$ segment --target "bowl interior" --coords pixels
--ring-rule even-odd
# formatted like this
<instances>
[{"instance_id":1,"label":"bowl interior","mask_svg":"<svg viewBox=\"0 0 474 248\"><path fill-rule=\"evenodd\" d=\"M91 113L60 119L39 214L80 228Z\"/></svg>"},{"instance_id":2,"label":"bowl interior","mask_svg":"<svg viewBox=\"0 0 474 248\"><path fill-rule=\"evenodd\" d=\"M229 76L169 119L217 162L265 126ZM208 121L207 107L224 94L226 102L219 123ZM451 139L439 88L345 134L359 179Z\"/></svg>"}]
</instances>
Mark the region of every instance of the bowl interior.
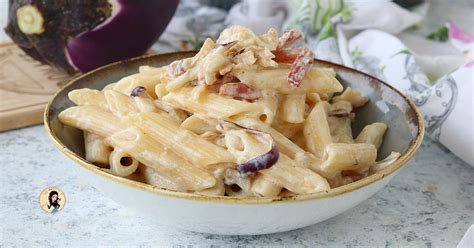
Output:
<instances>
[{"instance_id":1,"label":"bowl interior","mask_svg":"<svg viewBox=\"0 0 474 248\"><path fill-rule=\"evenodd\" d=\"M379 160L389 155L393 150L404 154L413 152L419 144L422 134L422 124L420 116L414 106L406 97L390 86L366 74L332 63L315 60L315 66L334 68L340 81L345 87L349 86L357 90L370 99L368 104L356 110L356 117L352 127L354 137L360 132L365 125L377 122L382 122L388 125L388 129L378 155ZM163 66L177 59L192 56L195 52L181 52L136 58L112 64L88 73L73 80L58 92L46 110L46 121L50 128L51 135L56 137L58 143L84 159L84 149L82 131L63 125L58 119L58 115L61 111L74 105L67 97L68 92L81 88L101 89L109 83L113 83L128 75L138 72L138 67L142 65ZM410 154L405 157L405 161L412 155ZM402 166L399 164L394 166Z\"/></svg>"}]
</instances>

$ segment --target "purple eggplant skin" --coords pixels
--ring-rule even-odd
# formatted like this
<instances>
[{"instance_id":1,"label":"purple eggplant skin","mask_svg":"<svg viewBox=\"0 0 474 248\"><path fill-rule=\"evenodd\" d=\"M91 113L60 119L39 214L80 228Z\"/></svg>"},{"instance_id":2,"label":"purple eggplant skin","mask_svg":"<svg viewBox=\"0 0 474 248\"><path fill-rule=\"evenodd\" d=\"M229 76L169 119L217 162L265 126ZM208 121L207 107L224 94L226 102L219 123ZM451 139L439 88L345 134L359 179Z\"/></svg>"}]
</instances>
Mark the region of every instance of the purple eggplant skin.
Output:
<instances>
[{"instance_id":1,"label":"purple eggplant skin","mask_svg":"<svg viewBox=\"0 0 474 248\"><path fill-rule=\"evenodd\" d=\"M48 64L72 74L76 71L70 64L65 53L65 45L70 38L93 29L105 21L111 14L111 6L107 0L63 0L59 1L43 0L13 0L9 2L9 19L5 31L19 47L29 55L40 62ZM23 33L19 27L18 20L22 17L17 16L17 10L26 6L32 6L39 12L43 22L42 26L44 30L40 33L28 34Z\"/></svg>"},{"instance_id":2,"label":"purple eggplant skin","mask_svg":"<svg viewBox=\"0 0 474 248\"><path fill-rule=\"evenodd\" d=\"M131 95L132 97L136 97L140 95L140 93L145 92L146 90L145 88L141 86L138 86L136 87L132 90Z\"/></svg>"},{"instance_id":3,"label":"purple eggplant skin","mask_svg":"<svg viewBox=\"0 0 474 248\"><path fill-rule=\"evenodd\" d=\"M279 158L279 150L274 141L270 150L270 151L266 153L252 159L244 163L237 165L237 169L241 176L247 176L258 171L263 169L267 169L276 164Z\"/></svg>"},{"instance_id":4,"label":"purple eggplant skin","mask_svg":"<svg viewBox=\"0 0 474 248\"><path fill-rule=\"evenodd\" d=\"M141 55L145 53L159 37L164 30L175 13L179 0L117 0L120 8L117 14L113 16L102 25L91 31L83 33L70 40L66 46L67 51L71 63L82 72L86 72L109 63Z\"/></svg>"}]
</instances>

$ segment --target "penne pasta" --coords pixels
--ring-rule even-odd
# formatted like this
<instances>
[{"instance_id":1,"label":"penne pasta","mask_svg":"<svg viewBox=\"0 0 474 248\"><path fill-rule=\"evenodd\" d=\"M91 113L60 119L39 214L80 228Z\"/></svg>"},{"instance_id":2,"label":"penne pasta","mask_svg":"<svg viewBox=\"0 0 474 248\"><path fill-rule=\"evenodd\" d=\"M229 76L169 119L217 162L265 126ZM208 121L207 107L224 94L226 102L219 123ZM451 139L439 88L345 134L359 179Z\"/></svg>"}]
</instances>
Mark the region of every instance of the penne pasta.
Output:
<instances>
[{"instance_id":1,"label":"penne pasta","mask_svg":"<svg viewBox=\"0 0 474 248\"><path fill-rule=\"evenodd\" d=\"M157 69L156 67L152 67L147 65L142 65L141 67L140 65L138 69L139 73L142 73L153 70L153 69Z\"/></svg>"},{"instance_id":2,"label":"penne pasta","mask_svg":"<svg viewBox=\"0 0 474 248\"><path fill-rule=\"evenodd\" d=\"M194 67L189 70L185 72L181 75L175 78L174 78L166 84L166 91L171 92L175 91L183 87L188 83L190 82L198 79L198 67Z\"/></svg>"},{"instance_id":3,"label":"penne pasta","mask_svg":"<svg viewBox=\"0 0 474 248\"><path fill-rule=\"evenodd\" d=\"M349 101L341 100L336 102L335 102L330 105L327 106L329 106L328 113L329 116L342 117L349 117L353 109L352 105Z\"/></svg>"},{"instance_id":4,"label":"penne pasta","mask_svg":"<svg viewBox=\"0 0 474 248\"><path fill-rule=\"evenodd\" d=\"M304 125L303 123L295 123L297 124L284 122L277 120L272 123L271 127L275 129L277 131L282 134L289 139L293 138L300 133L300 135L303 129Z\"/></svg>"},{"instance_id":5,"label":"penne pasta","mask_svg":"<svg viewBox=\"0 0 474 248\"><path fill-rule=\"evenodd\" d=\"M158 99L161 99L164 95L168 94L168 91L166 89L166 84L157 84L155 87L155 93Z\"/></svg>"},{"instance_id":6,"label":"penne pasta","mask_svg":"<svg viewBox=\"0 0 474 248\"><path fill-rule=\"evenodd\" d=\"M110 171L114 174L118 176L122 176L123 177L128 176L135 172L138 168L139 162L124 151L120 149L115 148L112 152L109 157Z\"/></svg>"},{"instance_id":7,"label":"penne pasta","mask_svg":"<svg viewBox=\"0 0 474 248\"><path fill-rule=\"evenodd\" d=\"M121 119L109 112L100 108L93 106L75 106L62 111L58 117L61 122L69 126L75 127L97 135L103 137L107 137L128 127Z\"/></svg>"},{"instance_id":8,"label":"penne pasta","mask_svg":"<svg viewBox=\"0 0 474 248\"><path fill-rule=\"evenodd\" d=\"M105 98L109 107L110 110L115 116L120 117L126 117L132 114L140 113L139 112L139 110L134 101L131 97L120 92L113 90L108 90L104 91Z\"/></svg>"},{"instance_id":9,"label":"penne pasta","mask_svg":"<svg viewBox=\"0 0 474 248\"><path fill-rule=\"evenodd\" d=\"M354 143L354 140L352 136L351 120L350 117L339 117L329 116L327 117L328 125L330 130L331 138L332 142L337 143Z\"/></svg>"},{"instance_id":10,"label":"penne pasta","mask_svg":"<svg viewBox=\"0 0 474 248\"><path fill-rule=\"evenodd\" d=\"M104 138L86 131L84 133L84 139L85 155L85 159L101 167L108 167L109 158L111 151L112 153L112 148L105 143Z\"/></svg>"},{"instance_id":11,"label":"penne pasta","mask_svg":"<svg viewBox=\"0 0 474 248\"><path fill-rule=\"evenodd\" d=\"M192 88L183 88L178 91L171 92L162 98L164 102L169 104L176 108L184 109L189 112L196 113L206 117L229 120L232 117L237 115L258 118L264 114L264 110L261 104L244 102L220 96L213 93L207 94L197 101L192 98Z\"/></svg>"},{"instance_id":12,"label":"penne pasta","mask_svg":"<svg viewBox=\"0 0 474 248\"><path fill-rule=\"evenodd\" d=\"M323 102L318 102L313 109L308 117L305 121L303 130L303 134L305 138L306 142L306 146L311 153L320 158L322 156L325 146L331 143L332 141L331 135L327 120L326 112L324 108Z\"/></svg>"},{"instance_id":13,"label":"penne pasta","mask_svg":"<svg viewBox=\"0 0 474 248\"><path fill-rule=\"evenodd\" d=\"M142 91L144 92L138 93L140 94L131 98L135 101L135 104L140 112L160 112L155 103L153 98L149 95L147 91Z\"/></svg>"},{"instance_id":14,"label":"penne pasta","mask_svg":"<svg viewBox=\"0 0 474 248\"><path fill-rule=\"evenodd\" d=\"M122 93L126 95L130 95L133 89L139 86L145 87L148 93L154 98L156 98L155 92L155 88L157 84L159 84L168 80L167 71L167 66L157 68L153 68L146 71L134 74L123 78L117 82L113 89Z\"/></svg>"},{"instance_id":15,"label":"penne pasta","mask_svg":"<svg viewBox=\"0 0 474 248\"><path fill-rule=\"evenodd\" d=\"M362 172L368 170L370 166L374 165L377 155L377 151L374 145L370 144L353 144L335 143L327 145L324 152L323 161L320 167L321 171L332 172L338 172L347 170L354 171L360 171Z\"/></svg>"},{"instance_id":16,"label":"penne pasta","mask_svg":"<svg viewBox=\"0 0 474 248\"><path fill-rule=\"evenodd\" d=\"M228 151L232 153L237 159L237 163L243 163L262 154L266 153L268 149L267 146L270 146L272 144L268 144L265 147L265 143L269 143L268 142L255 135L250 133L247 130L241 129L239 130L227 130L225 133L225 141Z\"/></svg>"},{"instance_id":17,"label":"penne pasta","mask_svg":"<svg viewBox=\"0 0 474 248\"><path fill-rule=\"evenodd\" d=\"M285 154L291 158L294 159L298 153L304 154L305 151L282 134L271 127L260 121L252 119L248 119L244 118L245 119L240 119L234 121L240 125L245 127L254 129L270 134L277 144L279 149L281 153Z\"/></svg>"},{"instance_id":18,"label":"penne pasta","mask_svg":"<svg viewBox=\"0 0 474 248\"><path fill-rule=\"evenodd\" d=\"M206 172L192 165L164 147L159 143L143 135L135 128L128 131L131 135L124 131L129 127L121 120L110 113L95 107L87 106L80 106L67 109L60 113L59 118L65 124L88 131L107 138L106 142L114 147L118 147L127 152L133 157L145 165L150 166L163 175L167 175L175 180L180 181L192 190L200 190L211 187L215 185L215 180L213 176ZM131 142L134 138L135 136L136 142ZM115 136L110 138L113 134Z\"/></svg>"},{"instance_id":19,"label":"penne pasta","mask_svg":"<svg viewBox=\"0 0 474 248\"><path fill-rule=\"evenodd\" d=\"M106 109L108 109L108 105L105 99L103 92L94 89L82 88L84 89L80 89L72 90L72 91L68 93L68 96L71 101L77 105L84 106L95 106L100 107Z\"/></svg>"},{"instance_id":20,"label":"penne pasta","mask_svg":"<svg viewBox=\"0 0 474 248\"><path fill-rule=\"evenodd\" d=\"M378 149L382 143L383 141L383 137L387 129L387 125L383 123L378 122L365 126L358 136L356 138L355 142L358 143L365 143L372 144Z\"/></svg>"},{"instance_id":21,"label":"penne pasta","mask_svg":"<svg viewBox=\"0 0 474 248\"><path fill-rule=\"evenodd\" d=\"M355 117L354 108L362 107L369 100L358 91L347 87L344 91L334 69L313 66L314 53L308 48L290 48L304 35L294 29L285 33L279 38L276 30L272 29L261 35L257 35L249 29L241 26L233 26L223 30L216 43L208 37L195 57L182 58L162 67L140 66L138 72L106 86L102 90L80 89L71 91L68 98L78 106L63 110L59 115L59 120L64 124L84 131L85 159L101 167L103 171L164 189L210 196L255 197L284 197L321 192L356 181L384 169L398 159L400 153L394 153L382 161L376 162L377 150L381 145L388 125L381 123L368 124L354 140L351 125Z\"/></svg>"},{"instance_id":22,"label":"penne pasta","mask_svg":"<svg viewBox=\"0 0 474 248\"><path fill-rule=\"evenodd\" d=\"M187 117L188 119L188 114L183 110L178 108L174 108L174 107L160 100L155 100L154 103L156 107L168 113L169 116L176 120L177 123L182 123Z\"/></svg>"},{"instance_id":23,"label":"penne pasta","mask_svg":"<svg viewBox=\"0 0 474 248\"><path fill-rule=\"evenodd\" d=\"M217 121L213 124L212 121L202 118L197 115L192 115L184 120L181 124L180 127L188 130L193 132L194 133L199 135L203 134L207 132L213 132L217 131L216 126L218 125Z\"/></svg>"},{"instance_id":24,"label":"penne pasta","mask_svg":"<svg viewBox=\"0 0 474 248\"><path fill-rule=\"evenodd\" d=\"M200 195L215 196L224 196L226 192L226 188L223 180L221 179L216 179L216 183L213 187L206 189L198 191L195 191L195 193Z\"/></svg>"},{"instance_id":25,"label":"penne pasta","mask_svg":"<svg viewBox=\"0 0 474 248\"><path fill-rule=\"evenodd\" d=\"M309 102L313 104L313 106L318 102L322 101L321 98L320 94L316 93L314 93L308 92L310 93L306 93L306 98L307 102Z\"/></svg>"},{"instance_id":26,"label":"penne pasta","mask_svg":"<svg viewBox=\"0 0 474 248\"><path fill-rule=\"evenodd\" d=\"M113 90L113 89L117 83L109 83L111 84L107 84L102 90L102 91L109 90Z\"/></svg>"},{"instance_id":27,"label":"penne pasta","mask_svg":"<svg viewBox=\"0 0 474 248\"><path fill-rule=\"evenodd\" d=\"M301 131L300 133L296 133L292 138L291 141L295 144L297 145L304 150L307 150L305 137L304 136Z\"/></svg>"},{"instance_id":28,"label":"penne pasta","mask_svg":"<svg viewBox=\"0 0 474 248\"><path fill-rule=\"evenodd\" d=\"M237 197L245 197L254 196L251 190L251 180L247 177L243 177L234 169L228 169L225 171L224 178L225 188L227 195Z\"/></svg>"},{"instance_id":29,"label":"penne pasta","mask_svg":"<svg viewBox=\"0 0 474 248\"><path fill-rule=\"evenodd\" d=\"M352 89L351 87L347 87L342 94L334 97L332 99L333 102L343 101L347 101L351 103L354 109L362 106L366 104L368 102L368 98L361 95L361 93L357 91Z\"/></svg>"},{"instance_id":30,"label":"penne pasta","mask_svg":"<svg viewBox=\"0 0 474 248\"><path fill-rule=\"evenodd\" d=\"M353 182L354 180L353 181L350 177L344 176L340 173L336 173L338 174L333 178L329 178L328 181L332 189L333 188L334 188L342 186Z\"/></svg>"},{"instance_id":31,"label":"penne pasta","mask_svg":"<svg viewBox=\"0 0 474 248\"><path fill-rule=\"evenodd\" d=\"M108 143L125 151L141 163L152 168L161 175L166 178L171 178L180 184L179 187L194 191L213 187L216 183L215 178L208 172L186 161L179 156L162 145L158 142L142 132L142 131L135 127L130 127L107 138Z\"/></svg>"},{"instance_id":32,"label":"penne pasta","mask_svg":"<svg viewBox=\"0 0 474 248\"><path fill-rule=\"evenodd\" d=\"M282 190L282 186L278 184L269 178L269 177L259 173L255 178L253 182L250 190L256 195L263 197L274 197L278 195L281 191Z\"/></svg>"},{"instance_id":33,"label":"penne pasta","mask_svg":"<svg viewBox=\"0 0 474 248\"><path fill-rule=\"evenodd\" d=\"M376 162L377 163L370 167L370 174L373 174L386 168L395 162L401 155L399 152L392 152L391 154L384 159L380 161Z\"/></svg>"},{"instance_id":34,"label":"penne pasta","mask_svg":"<svg viewBox=\"0 0 474 248\"><path fill-rule=\"evenodd\" d=\"M280 119L286 122L291 123L300 123L304 122L305 106L305 94L290 94L288 95L284 95L280 103L279 114Z\"/></svg>"},{"instance_id":35,"label":"penne pasta","mask_svg":"<svg viewBox=\"0 0 474 248\"><path fill-rule=\"evenodd\" d=\"M215 164L230 162L235 162L235 157L224 149L202 138L188 130L182 128L166 114L148 113L141 113L130 117L131 122L139 127L148 135L195 165L204 166Z\"/></svg>"},{"instance_id":36,"label":"penne pasta","mask_svg":"<svg viewBox=\"0 0 474 248\"><path fill-rule=\"evenodd\" d=\"M261 121L266 123L269 124L273 123L275 116L277 112L279 99L275 92L265 92L262 98L254 103L260 105L263 110L263 114L262 114L258 117ZM245 113L244 116L249 114Z\"/></svg>"},{"instance_id":37,"label":"penne pasta","mask_svg":"<svg viewBox=\"0 0 474 248\"><path fill-rule=\"evenodd\" d=\"M260 172L269 178L290 191L299 194L308 194L320 192L329 190L330 187L326 179L311 170L304 167L298 166L295 165L295 162L285 155L280 153L280 157L277 163L268 169L261 170Z\"/></svg>"},{"instance_id":38,"label":"penne pasta","mask_svg":"<svg viewBox=\"0 0 474 248\"><path fill-rule=\"evenodd\" d=\"M324 93L341 92L343 88L336 78L326 69L322 68L312 68L303 80L300 87L293 87L288 83L287 78L290 69L284 66L280 66L279 68L258 70L247 69L249 67L236 68L230 73L241 81L252 85L259 89L271 89L283 94L296 94L301 93L301 94L310 92L315 93Z\"/></svg>"},{"instance_id":39,"label":"penne pasta","mask_svg":"<svg viewBox=\"0 0 474 248\"><path fill-rule=\"evenodd\" d=\"M168 173L161 174L156 171L151 167L143 165L139 165L138 170L143 178L145 183L161 188L177 191L185 191L189 190L188 185L187 187L185 183L181 183L173 178L172 174L171 173L167 174Z\"/></svg>"},{"instance_id":40,"label":"penne pasta","mask_svg":"<svg viewBox=\"0 0 474 248\"><path fill-rule=\"evenodd\" d=\"M226 58L219 53L223 50L218 50L213 40L209 38L205 40L203 45L198 53L192 58L187 58L189 65L196 65L191 68L180 68L184 71L182 74L177 76L167 83L166 90L170 92L177 90L184 86L190 82L198 79L199 74L201 74L202 80L208 84L215 79L217 71L226 65L228 65ZM206 58L206 61L201 61L210 54L215 58L213 59ZM210 52L215 51L214 54Z\"/></svg>"}]
</instances>

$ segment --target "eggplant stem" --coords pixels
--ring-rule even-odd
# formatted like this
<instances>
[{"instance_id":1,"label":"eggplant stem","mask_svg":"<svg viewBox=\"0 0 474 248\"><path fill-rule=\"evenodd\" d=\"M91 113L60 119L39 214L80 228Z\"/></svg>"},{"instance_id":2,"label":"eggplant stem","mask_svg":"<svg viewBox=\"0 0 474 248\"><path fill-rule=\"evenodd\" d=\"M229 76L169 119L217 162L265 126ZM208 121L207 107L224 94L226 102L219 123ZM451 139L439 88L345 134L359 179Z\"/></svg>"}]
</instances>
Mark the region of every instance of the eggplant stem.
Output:
<instances>
[{"instance_id":1,"label":"eggplant stem","mask_svg":"<svg viewBox=\"0 0 474 248\"><path fill-rule=\"evenodd\" d=\"M16 10L17 23L19 28L23 33L28 35L33 34L40 34L44 32L44 28L43 23L44 23L44 19L41 13L35 6L29 4L21 7Z\"/></svg>"}]
</instances>

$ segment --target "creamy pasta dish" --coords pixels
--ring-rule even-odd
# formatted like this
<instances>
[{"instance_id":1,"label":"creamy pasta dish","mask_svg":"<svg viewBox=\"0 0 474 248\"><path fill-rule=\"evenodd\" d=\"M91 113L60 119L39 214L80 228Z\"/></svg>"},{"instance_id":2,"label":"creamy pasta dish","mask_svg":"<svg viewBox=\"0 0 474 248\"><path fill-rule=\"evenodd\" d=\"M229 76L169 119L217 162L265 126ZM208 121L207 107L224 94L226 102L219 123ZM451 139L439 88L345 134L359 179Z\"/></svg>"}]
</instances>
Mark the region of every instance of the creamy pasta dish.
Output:
<instances>
[{"instance_id":1,"label":"creamy pasta dish","mask_svg":"<svg viewBox=\"0 0 474 248\"><path fill-rule=\"evenodd\" d=\"M383 161L375 161L387 127L384 123L373 123L364 127L362 131L353 138L351 124L357 117L353 111L367 103L368 99L350 87L343 89L333 69L313 66L314 54L309 48L294 48L295 44L303 38L303 34L295 30L284 32L281 37L273 28L263 35L257 35L247 28L240 26L232 26L223 31L215 42L209 37L195 56L175 61L164 67L141 66L138 73L126 77L99 90L83 88L71 91L68 98L77 105L61 112L59 118L62 123L84 131L85 159L111 174L135 180L169 190L207 195L242 197L269 197L316 193L353 182L383 169L398 158L399 153L393 153Z\"/></svg>"}]
</instances>

